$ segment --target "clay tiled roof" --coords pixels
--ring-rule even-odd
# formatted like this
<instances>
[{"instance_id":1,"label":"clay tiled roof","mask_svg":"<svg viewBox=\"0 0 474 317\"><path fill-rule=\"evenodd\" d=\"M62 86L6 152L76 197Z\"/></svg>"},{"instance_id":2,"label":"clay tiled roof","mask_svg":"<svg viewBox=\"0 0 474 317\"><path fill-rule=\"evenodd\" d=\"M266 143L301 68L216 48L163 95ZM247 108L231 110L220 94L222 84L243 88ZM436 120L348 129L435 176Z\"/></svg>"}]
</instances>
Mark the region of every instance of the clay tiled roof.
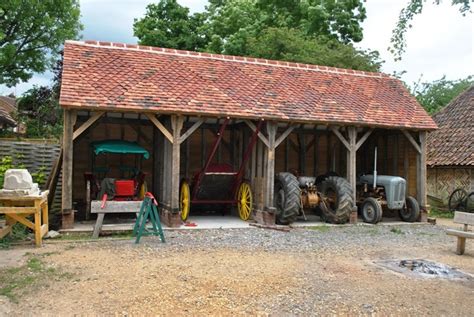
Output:
<instances>
[{"instance_id":1,"label":"clay tiled roof","mask_svg":"<svg viewBox=\"0 0 474 317\"><path fill-rule=\"evenodd\" d=\"M283 121L365 125L385 127L404 127L414 129L433 129L437 127L430 117L411 95L400 81L385 74L365 72L311 65L233 56L229 56L124 44L92 41L80 42L67 41L64 50L64 64L60 104L64 107L91 109L98 108L121 111L129 110L209 116L228 116L238 118L260 118Z\"/></svg>"},{"instance_id":2,"label":"clay tiled roof","mask_svg":"<svg viewBox=\"0 0 474 317\"><path fill-rule=\"evenodd\" d=\"M15 98L0 96L0 124L5 123L12 126L15 126L16 124L15 120L13 119L11 115L16 109L16 102Z\"/></svg>"},{"instance_id":3,"label":"clay tiled roof","mask_svg":"<svg viewBox=\"0 0 474 317\"><path fill-rule=\"evenodd\" d=\"M439 128L437 131L428 134L427 145L427 164L430 166L453 166L457 165L466 166L474 166L474 86L472 86L462 93L444 108L433 116L434 121L438 124Z\"/></svg>"}]
</instances>

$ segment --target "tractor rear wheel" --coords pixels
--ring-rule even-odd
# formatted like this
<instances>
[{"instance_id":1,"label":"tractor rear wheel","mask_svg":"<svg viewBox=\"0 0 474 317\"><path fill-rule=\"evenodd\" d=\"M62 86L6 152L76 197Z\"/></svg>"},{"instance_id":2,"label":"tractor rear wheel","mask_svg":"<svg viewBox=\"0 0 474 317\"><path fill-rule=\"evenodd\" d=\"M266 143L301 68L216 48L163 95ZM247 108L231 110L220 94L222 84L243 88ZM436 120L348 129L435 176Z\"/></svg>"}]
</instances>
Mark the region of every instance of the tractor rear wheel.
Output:
<instances>
[{"instance_id":1,"label":"tractor rear wheel","mask_svg":"<svg viewBox=\"0 0 474 317\"><path fill-rule=\"evenodd\" d=\"M409 195L406 199L406 203L405 205L399 212L400 217L403 221L408 222L414 222L419 218L420 214L420 208L418 203L416 199L410 196Z\"/></svg>"},{"instance_id":2,"label":"tractor rear wheel","mask_svg":"<svg viewBox=\"0 0 474 317\"><path fill-rule=\"evenodd\" d=\"M379 223L382 218L382 212L383 214L382 208L378 200L372 197L367 197L363 202L361 208L361 215L364 222L374 224Z\"/></svg>"},{"instance_id":3,"label":"tractor rear wheel","mask_svg":"<svg viewBox=\"0 0 474 317\"><path fill-rule=\"evenodd\" d=\"M239 188L237 196L237 204L239 216L241 219L245 221L249 219L251 215L253 206L253 198L252 194L251 185L247 182L242 182Z\"/></svg>"},{"instance_id":4,"label":"tractor rear wheel","mask_svg":"<svg viewBox=\"0 0 474 317\"><path fill-rule=\"evenodd\" d=\"M189 215L190 211L191 201L190 188L189 183L185 180L184 179L181 183L180 190L180 198L179 196L180 206L181 219L184 223L186 221Z\"/></svg>"},{"instance_id":5,"label":"tractor rear wheel","mask_svg":"<svg viewBox=\"0 0 474 317\"><path fill-rule=\"evenodd\" d=\"M327 222L332 223L339 224L348 222L352 209L354 200L350 183L344 178L336 176L329 176L320 184L320 191L322 195L322 200L320 207L322 214L322 219Z\"/></svg>"},{"instance_id":6,"label":"tractor rear wheel","mask_svg":"<svg viewBox=\"0 0 474 317\"><path fill-rule=\"evenodd\" d=\"M276 223L285 225L293 223L298 217L301 207L301 191L298 180L293 174L285 172L277 173L274 191L274 205L276 209Z\"/></svg>"}]
</instances>

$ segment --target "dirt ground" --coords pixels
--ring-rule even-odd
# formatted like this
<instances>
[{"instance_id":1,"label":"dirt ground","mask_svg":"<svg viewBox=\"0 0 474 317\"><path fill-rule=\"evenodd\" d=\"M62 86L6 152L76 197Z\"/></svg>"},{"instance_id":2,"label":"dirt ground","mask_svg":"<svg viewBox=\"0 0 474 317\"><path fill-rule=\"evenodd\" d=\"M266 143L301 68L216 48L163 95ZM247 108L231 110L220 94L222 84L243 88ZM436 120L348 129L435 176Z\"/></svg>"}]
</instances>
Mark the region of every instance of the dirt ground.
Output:
<instances>
[{"instance_id":1,"label":"dirt ground","mask_svg":"<svg viewBox=\"0 0 474 317\"><path fill-rule=\"evenodd\" d=\"M402 227L396 230L385 228L338 228L311 230L298 229L287 233L260 229L203 231L191 233L167 232L168 242L161 245L154 236L147 238L138 246L130 240L47 244L42 249L20 248L0 252L0 274L12 273L12 267L25 265L25 258L37 257L45 266L44 274L57 274L62 277L41 279L17 292L17 303L0 296L0 305L5 315L98 315L237 315L241 314L264 315L348 315L452 315L465 316L473 314L474 279L456 280L416 277L391 271L378 265L377 261L389 259L428 259L455 267L474 276L474 243L467 243L466 256L455 256L455 241L445 236L443 230L430 226L420 226L415 229ZM17 260L5 261L6 257Z\"/></svg>"}]
</instances>

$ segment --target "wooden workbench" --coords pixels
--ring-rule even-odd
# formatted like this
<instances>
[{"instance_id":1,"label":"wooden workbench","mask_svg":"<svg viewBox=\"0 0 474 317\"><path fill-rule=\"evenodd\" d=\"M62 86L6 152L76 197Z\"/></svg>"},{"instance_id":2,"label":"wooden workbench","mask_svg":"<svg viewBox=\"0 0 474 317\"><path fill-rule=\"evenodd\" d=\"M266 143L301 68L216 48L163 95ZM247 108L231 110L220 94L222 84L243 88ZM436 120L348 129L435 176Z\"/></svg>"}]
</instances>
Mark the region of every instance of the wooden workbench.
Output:
<instances>
[{"instance_id":1,"label":"wooden workbench","mask_svg":"<svg viewBox=\"0 0 474 317\"><path fill-rule=\"evenodd\" d=\"M39 196L6 196L0 195L0 214L6 214L6 226L0 230L0 238L2 238L11 232L13 225L18 222L26 226L34 231L36 246L39 247L42 245L42 237L45 236L49 229L48 212L48 191L44 191ZM33 222L26 218L33 215Z\"/></svg>"}]
</instances>

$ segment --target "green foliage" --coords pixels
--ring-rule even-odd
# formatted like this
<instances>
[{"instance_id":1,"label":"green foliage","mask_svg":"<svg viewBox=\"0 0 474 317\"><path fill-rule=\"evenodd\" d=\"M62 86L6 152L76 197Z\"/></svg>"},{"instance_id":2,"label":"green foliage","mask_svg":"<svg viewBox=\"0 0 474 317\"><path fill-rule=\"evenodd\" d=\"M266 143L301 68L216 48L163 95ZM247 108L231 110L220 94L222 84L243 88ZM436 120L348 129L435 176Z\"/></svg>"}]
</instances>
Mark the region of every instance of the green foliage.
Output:
<instances>
[{"instance_id":1,"label":"green foliage","mask_svg":"<svg viewBox=\"0 0 474 317\"><path fill-rule=\"evenodd\" d=\"M211 0L205 12L190 15L188 8L181 6L174 0L162 0L157 4L149 4L145 17L135 20L134 33L139 39L139 44L244 56L248 56L340 67L371 71L378 71L382 62L377 52L356 50L351 43L362 40L362 29L360 24L366 17L362 1L310 0L306 1L286 0L271 1L267 0Z\"/></svg>"},{"instance_id":2,"label":"green foliage","mask_svg":"<svg viewBox=\"0 0 474 317\"><path fill-rule=\"evenodd\" d=\"M204 23L204 16L199 13L193 15L189 15L189 9L178 4L176 0L163 0L156 4L148 4L145 17L139 20L135 18L134 27L134 33L140 40L140 44L147 45L151 45L163 47L190 50L197 50L202 48L206 42L206 38L201 36L197 28Z\"/></svg>"},{"instance_id":3,"label":"green foliage","mask_svg":"<svg viewBox=\"0 0 474 317\"><path fill-rule=\"evenodd\" d=\"M404 234L403 230L400 228L394 227L390 229L390 233L391 231L392 233L400 235Z\"/></svg>"},{"instance_id":4,"label":"green foliage","mask_svg":"<svg viewBox=\"0 0 474 317\"><path fill-rule=\"evenodd\" d=\"M336 40L322 37L318 38L310 38L302 34L302 32L295 29L275 28L270 28L263 31L259 37L254 37L250 38L247 44L248 54L255 57L306 63L313 64L355 69L369 71L378 71L382 63L377 52L360 51L356 49L350 44L344 44Z\"/></svg>"},{"instance_id":5,"label":"green foliage","mask_svg":"<svg viewBox=\"0 0 474 317\"><path fill-rule=\"evenodd\" d=\"M0 159L0 186L3 187L4 179L4 175L7 170L13 168L13 161L11 157L10 156L6 156Z\"/></svg>"},{"instance_id":6,"label":"green foliage","mask_svg":"<svg viewBox=\"0 0 474 317\"><path fill-rule=\"evenodd\" d=\"M423 8L427 0L410 0L407 6L401 10L397 24L395 28L392 32L391 42L392 46L387 49L394 55L395 60L401 60L401 58L406 49L406 33L408 29L412 27L412 21L415 16L422 13ZM471 6L471 0L451 0L452 6L458 6L461 14L464 15L468 12L470 12ZM434 0L434 3L438 5L443 1L441 0Z\"/></svg>"},{"instance_id":7,"label":"green foliage","mask_svg":"<svg viewBox=\"0 0 474 317\"><path fill-rule=\"evenodd\" d=\"M52 88L44 86L40 87L35 86L29 90L19 99L18 106L18 111L16 115L17 122L22 122L26 127L26 137L31 138L59 138L62 134L62 109L59 104L59 98Z\"/></svg>"},{"instance_id":8,"label":"green foliage","mask_svg":"<svg viewBox=\"0 0 474 317\"><path fill-rule=\"evenodd\" d=\"M46 167L45 166L41 166L36 172L31 173L31 175L35 183L36 182L41 187L46 182L47 176L45 172L46 171Z\"/></svg>"},{"instance_id":9,"label":"green foliage","mask_svg":"<svg viewBox=\"0 0 474 317\"><path fill-rule=\"evenodd\" d=\"M418 101L425 109L429 114L433 114L439 111L465 90L474 84L474 76L468 76L467 78L455 80L446 80L445 75L440 79L432 82L416 83L411 91Z\"/></svg>"},{"instance_id":10,"label":"green foliage","mask_svg":"<svg viewBox=\"0 0 474 317\"><path fill-rule=\"evenodd\" d=\"M0 7L0 84L5 84L9 86L13 86L21 81L25 82L36 72L43 72L52 66L61 46L66 39L73 39L77 37L82 27L80 23L79 0L2 0Z\"/></svg>"},{"instance_id":11,"label":"green foliage","mask_svg":"<svg viewBox=\"0 0 474 317\"><path fill-rule=\"evenodd\" d=\"M29 229L25 226L19 223L15 223L12 228L12 232L0 239L0 249L5 249L10 247L12 243L13 242L20 241L24 241L27 237L29 233Z\"/></svg>"}]
</instances>

